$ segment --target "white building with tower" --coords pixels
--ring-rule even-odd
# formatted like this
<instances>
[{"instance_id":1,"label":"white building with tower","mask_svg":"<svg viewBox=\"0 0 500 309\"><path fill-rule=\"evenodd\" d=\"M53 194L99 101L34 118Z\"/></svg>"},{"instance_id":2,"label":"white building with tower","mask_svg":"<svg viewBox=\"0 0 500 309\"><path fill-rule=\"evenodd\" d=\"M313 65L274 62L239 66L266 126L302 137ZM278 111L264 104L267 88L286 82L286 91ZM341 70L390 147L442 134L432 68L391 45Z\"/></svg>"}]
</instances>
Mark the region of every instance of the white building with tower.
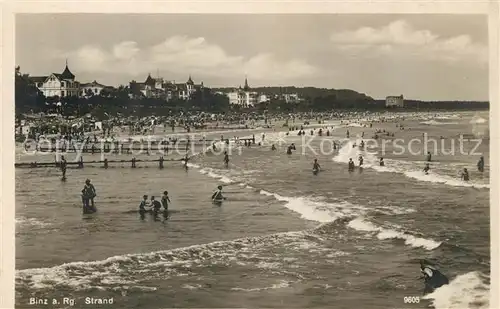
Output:
<instances>
[{"instance_id":1,"label":"white building with tower","mask_svg":"<svg viewBox=\"0 0 500 309\"><path fill-rule=\"evenodd\" d=\"M55 96L62 97L79 96L79 82L75 80L75 75L69 70L68 65L66 60L66 67L62 73L52 73L47 76L35 76L29 77L35 84L38 89L44 93L45 97L51 97Z\"/></svg>"},{"instance_id":2,"label":"white building with tower","mask_svg":"<svg viewBox=\"0 0 500 309\"><path fill-rule=\"evenodd\" d=\"M387 96L386 99L386 107L404 107L404 99L403 95L399 95L401 96Z\"/></svg>"},{"instance_id":3,"label":"white building with tower","mask_svg":"<svg viewBox=\"0 0 500 309\"><path fill-rule=\"evenodd\" d=\"M260 102L261 98L257 92L251 90L251 88L249 87L247 78L245 78L245 83L243 88L240 86L232 91L226 94L229 99L230 104L243 106L245 107L254 106Z\"/></svg>"}]
</instances>

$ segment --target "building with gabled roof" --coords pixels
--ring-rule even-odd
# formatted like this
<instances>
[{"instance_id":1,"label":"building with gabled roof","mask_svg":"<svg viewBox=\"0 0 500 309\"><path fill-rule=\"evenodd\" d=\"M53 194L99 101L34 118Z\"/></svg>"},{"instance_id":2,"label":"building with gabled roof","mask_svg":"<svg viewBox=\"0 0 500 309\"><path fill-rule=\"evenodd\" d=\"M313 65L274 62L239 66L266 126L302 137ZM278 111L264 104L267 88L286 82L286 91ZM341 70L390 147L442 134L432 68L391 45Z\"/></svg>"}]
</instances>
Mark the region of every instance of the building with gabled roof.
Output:
<instances>
[{"instance_id":1,"label":"building with gabled roof","mask_svg":"<svg viewBox=\"0 0 500 309\"><path fill-rule=\"evenodd\" d=\"M108 88L108 86L98 83L95 79L93 82L87 83L82 83L80 84L79 95L83 97L95 96L100 95L102 90L106 88Z\"/></svg>"},{"instance_id":2,"label":"building with gabled roof","mask_svg":"<svg viewBox=\"0 0 500 309\"><path fill-rule=\"evenodd\" d=\"M151 74L148 75L144 82L138 82L132 81L130 84L130 88L134 87L134 89L139 90L143 97L148 98L165 98L166 101L171 100L175 98L186 100L190 99L193 94L198 90L204 88L203 82L198 85L194 83L190 75L186 83L177 83L174 81L168 81L163 79L159 77L155 78L151 77Z\"/></svg>"},{"instance_id":3,"label":"building with gabled roof","mask_svg":"<svg viewBox=\"0 0 500 309\"><path fill-rule=\"evenodd\" d=\"M33 76L29 78L41 92L47 97L51 97L55 96L62 97L79 96L79 82L75 80L75 76L70 70L66 60L66 67L62 73L52 73L47 76Z\"/></svg>"}]
</instances>

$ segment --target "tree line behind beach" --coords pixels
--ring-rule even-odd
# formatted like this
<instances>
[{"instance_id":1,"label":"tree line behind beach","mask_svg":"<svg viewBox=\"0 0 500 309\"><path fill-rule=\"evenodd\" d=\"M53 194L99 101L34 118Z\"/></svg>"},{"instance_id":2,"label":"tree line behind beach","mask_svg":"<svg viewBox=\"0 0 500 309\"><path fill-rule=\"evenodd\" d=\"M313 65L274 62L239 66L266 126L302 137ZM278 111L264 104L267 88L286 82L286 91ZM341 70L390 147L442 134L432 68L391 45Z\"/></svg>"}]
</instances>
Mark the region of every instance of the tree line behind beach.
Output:
<instances>
[{"instance_id":1,"label":"tree line behind beach","mask_svg":"<svg viewBox=\"0 0 500 309\"><path fill-rule=\"evenodd\" d=\"M318 112L337 110L369 110L378 111L386 109L385 100L377 100L362 93L347 89L331 89L311 87L258 87L251 90L272 95L279 94L283 91L296 93L304 100L299 103L288 103L281 99L272 97L270 101L262 103L252 107L244 107L236 105L230 105L228 97L220 92L225 92L226 88L203 89L198 91L188 100L177 99L166 101L162 99L148 98L138 99L129 95L131 90L124 86L105 91L99 95L86 98L70 97L45 97L29 80L21 75L15 77L15 104L16 114L33 112L56 113L66 116L74 116L78 117L89 113L99 118L104 115L143 116L153 115L165 116L182 111L200 111L216 113L239 112L282 112L287 113L313 111ZM474 110L489 109L489 102L459 101L427 101L405 100L405 107L391 110L398 111L457 110Z\"/></svg>"}]
</instances>

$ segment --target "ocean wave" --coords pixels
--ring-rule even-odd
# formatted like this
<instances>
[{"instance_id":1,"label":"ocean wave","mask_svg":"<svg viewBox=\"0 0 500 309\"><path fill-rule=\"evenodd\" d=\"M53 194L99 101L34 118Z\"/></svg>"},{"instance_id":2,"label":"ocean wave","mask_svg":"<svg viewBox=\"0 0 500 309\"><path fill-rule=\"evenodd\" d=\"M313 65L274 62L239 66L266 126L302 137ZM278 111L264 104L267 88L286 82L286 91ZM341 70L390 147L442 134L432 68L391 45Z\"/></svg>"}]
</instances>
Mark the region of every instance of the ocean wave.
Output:
<instances>
[{"instance_id":1,"label":"ocean wave","mask_svg":"<svg viewBox=\"0 0 500 309\"><path fill-rule=\"evenodd\" d=\"M243 288L237 287L231 288L231 290L236 291L252 292L259 291L276 289L289 287L291 283L295 282L294 281L290 281L282 280L281 281L277 283L267 287L255 288Z\"/></svg>"},{"instance_id":2,"label":"ocean wave","mask_svg":"<svg viewBox=\"0 0 500 309\"><path fill-rule=\"evenodd\" d=\"M468 182L446 175L435 173L432 171L427 175L420 169L416 171L417 165L422 165L428 162L423 162L419 161L411 162L399 160L385 160L385 166L380 166L379 159L375 154L361 150L357 147L352 147L354 141L351 141L339 149L339 153L331 160L338 163L346 164L351 157L354 161L361 155L364 159L363 164L364 168L370 168L379 172L386 172L403 174L407 177L415 179L419 181L436 183L459 187L490 188L490 184L481 183L473 181L468 181ZM441 169L447 168L446 166L437 162L431 162L431 164L439 164ZM454 167L459 163L449 163L450 166Z\"/></svg>"},{"instance_id":3,"label":"ocean wave","mask_svg":"<svg viewBox=\"0 0 500 309\"><path fill-rule=\"evenodd\" d=\"M434 118L436 119L445 120L452 119L456 119L461 118L461 116L457 114L450 114L452 115L448 115L438 116Z\"/></svg>"},{"instance_id":4,"label":"ocean wave","mask_svg":"<svg viewBox=\"0 0 500 309\"><path fill-rule=\"evenodd\" d=\"M202 288L202 285L200 284L196 284L192 285L188 284L184 284L180 287L182 288L192 290L196 290Z\"/></svg>"},{"instance_id":5,"label":"ocean wave","mask_svg":"<svg viewBox=\"0 0 500 309\"><path fill-rule=\"evenodd\" d=\"M213 172L213 169L211 168L203 168L198 171L202 174L205 174L210 177L217 179L222 182L226 184L230 184L233 183L233 180L223 175L218 174Z\"/></svg>"},{"instance_id":6,"label":"ocean wave","mask_svg":"<svg viewBox=\"0 0 500 309\"><path fill-rule=\"evenodd\" d=\"M468 122L471 124L483 124L487 122L487 120L479 116L475 116Z\"/></svg>"},{"instance_id":7,"label":"ocean wave","mask_svg":"<svg viewBox=\"0 0 500 309\"><path fill-rule=\"evenodd\" d=\"M356 218L356 219L349 221L348 226L356 230L366 232L375 233L377 238L381 240L390 239L399 239L404 240L406 245L417 248L421 247L427 250L433 250L440 246L442 243L431 239L422 238L414 236L405 232L379 227L361 217Z\"/></svg>"},{"instance_id":8,"label":"ocean wave","mask_svg":"<svg viewBox=\"0 0 500 309\"><path fill-rule=\"evenodd\" d=\"M304 219L321 223L326 223L333 222L342 218L357 218L350 222L348 226L359 231L373 232L377 230L377 238L381 240L388 239L401 239L405 240L405 244L414 247L421 247L431 251L436 248L442 243L429 239L416 237L407 232L403 232L396 230L378 227L362 219L369 211L373 211L373 207L367 207L350 203L343 201L335 203L325 202L318 198L314 199L307 197L289 197L263 190L259 190L259 194L272 197L281 202L285 202L284 206L289 209L299 214ZM405 209L398 207L391 207L383 206L383 212L391 214L399 214L413 212L413 209ZM219 179L220 175L213 173L205 173L211 177ZM369 227L367 230L364 228Z\"/></svg>"},{"instance_id":9,"label":"ocean wave","mask_svg":"<svg viewBox=\"0 0 500 309\"><path fill-rule=\"evenodd\" d=\"M19 218L15 218L15 223L21 226L22 227L26 226L35 227L45 228L46 227L52 226L53 224L49 222L42 221L38 219L34 218L18 217Z\"/></svg>"},{"instance_id":10,"label":"ocean wave","mask_svg":"<svg viewBox=\"0 0 500 309\"><path fill-rule=\"evenodd\" d=\"M453 125L458 124L460 123L454 122L441 122L433 120L431 120L427 121L421 122L421 124L432 125L449 125L453 124ZM443 119L448 119L446 118L440 118Z\"/></svg>"},{"instance_id":11,"label":"ocean wave","mask_svg":"<svg viewBox=\"0 0 500 309\"><path fill-rule=\"evenodd\" d=\"M478 272L475 271L460 275L455 278L447 285L445 285L437 289L432 293L425 296L422 298L431 300L433 306L437 309L460 309L464 308L475 309L483 309L490 308L490 286L486 283L487 277Z\"/></svg>"},{"instance_id":12,"label":"ocean wave","mask_svg":"<svg viewBox=\"0 0 500 309\"><path fill-rule=\"evenodd\" d=\"M155 291L156 287L142 285L141 281L150 284L156 280L164 280L173 277L198 275L215 265L230 267L237 265L258 269L265 273L270 271L279 274L292 276L299 279L306 279L301 274L286 269L294 269L298 267L306 267L307 259L291 260L282 252L276 251L276 248L285 248L294 257L298 255L319 258L328 253L331 257L338 258L347 255L330 248L321 245L325 240L310 231L301 231L297 232L287 232L261 236L249 237L226 241L219 241L162 251L114 256L100 261L90 261L72 262L52 267L16 270L16 289L21 290L45 290L58 290L91 291L97 289L103 291L121 291L140 290L144 292ZM194 286L182 288L200 288Z\"/></svg>"},{"instance_id":13,"label":"ocean wave","mask_svg":"<svg viewBox=\"0 0 500 309\"><path fill-rule=\"evenodd\" d=\"M490 184L484 184L478 183L471 181L466 182L446 175L441 175L433 173L429 173L427 176L423 171L405 171L404 174L408 177L421 181L431 182L435 183L448 185L450 186L463 187L486 188L490 188Z\"/></svg>"},{"instance_id":14,"label":"ocean wave","mask_svg":"<svg viewBox=\"0 0 500 309\"><path fill-rule=\"evenodd\" d=\"M99 261L90 261L72 262L48 268L35 268L16 271L16 283L33 289L48 289L65 286L75 290L87 290L100 286L109 288L138 282L152 276L162 276L163 278L191 271L193 266L209 261L213 264L228 262L230 258L261 248L280 244L287 241L291 242L304 240L304 232L286 232L276 234L254 237L249 237L228 241L219 241L175 249L148 253L130 254L115 256Z\"/></svg>"}]
</instances>

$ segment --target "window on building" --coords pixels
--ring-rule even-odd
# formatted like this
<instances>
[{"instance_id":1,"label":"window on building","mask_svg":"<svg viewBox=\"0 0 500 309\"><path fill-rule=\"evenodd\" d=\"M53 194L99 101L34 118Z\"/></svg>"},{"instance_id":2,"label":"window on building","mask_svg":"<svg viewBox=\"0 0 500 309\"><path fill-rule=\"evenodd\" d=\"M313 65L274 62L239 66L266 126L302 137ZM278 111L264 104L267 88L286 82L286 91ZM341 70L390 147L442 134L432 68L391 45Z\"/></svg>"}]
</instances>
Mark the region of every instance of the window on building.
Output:
<instances>
[{"instance_id":1,"label":"window on building","mask_svg":"<svg viewBox=\"0 0 500 309\"><path fill-rule=\"evenodd\" d=\"M65 91L61 91L61 95L62 97L65 96Z\"/></svg>"},{"instance_id":2,"label":"window on building","mask_svg":"<svg viewBox=\"0 0 500 309\"><path fill-rule=\"evenodd\" d=\"M39 84L38 82L38 87L42 87L43 85L43 83L41 81Z\"/></svg>"},{"instance_id":3,"label":"window on building","mask_svg":"<svg viewBox=\"0 0 500 309\"><path fill-rule=\"evenodd\" d=\"M65 82L61 82L61 86L64 87L65 87Z\"/></svg>"}]
</instances>

